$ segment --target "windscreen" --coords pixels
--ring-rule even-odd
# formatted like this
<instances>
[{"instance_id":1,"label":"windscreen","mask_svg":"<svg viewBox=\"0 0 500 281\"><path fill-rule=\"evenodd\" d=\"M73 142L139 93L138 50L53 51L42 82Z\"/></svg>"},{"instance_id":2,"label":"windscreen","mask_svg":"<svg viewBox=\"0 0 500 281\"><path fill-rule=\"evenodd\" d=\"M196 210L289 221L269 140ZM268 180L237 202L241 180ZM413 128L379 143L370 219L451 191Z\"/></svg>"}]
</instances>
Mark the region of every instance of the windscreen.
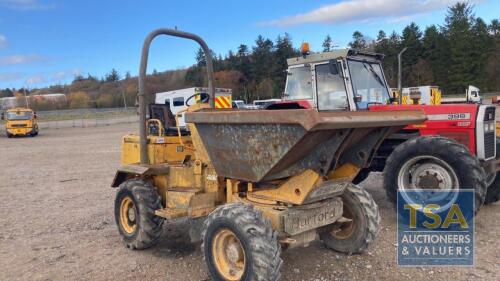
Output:
<instances>
[{"instance_id":1,"label":"windscreen","mask_svg":"<svg viewBox=\"0 0 500 281\"><path fill-rule=\"evenodd\" d=\"M313 93L310 67L301 66L299 67L293 67L288 70L287 80L285 92L285 99L290 100L298 100L313 99Z\"/></svg>"},{"instance_id":2,"label":"windscreen","mask_svg":"<svg viewBox=\"0 0 500 281\"><path fill-rule=\"evenodd\" d=\"M343 110L348 108L348 100L344 80L339 72L333 74L329 64L323 64L315 66L316 74L316 81L318 104L318 110Z\"/></svg>"},{"instance_id":3,"label":"windscreen","mask_svg":"<svg viewBox=\"0 0 500 281\"><path fill-rule=\"evenodd\" d=\"M361 101L357 102L357 107L360 109L366 109L369 104L387 104L390 98L380 64L375 62L348 60L349 69L355 97L361 97Z\"/></svg>"},{"instance_id":4,"label":"windscreen","mask_svg":"<svg viewBox=\"0 0 500 281\"><path fill-rule=\"evenodd\" d=\"M10 120L27 120L31 119L31 112L27 111L15 111L11 112L7 112L7 119Z\"/></svg>"}]
</instances>

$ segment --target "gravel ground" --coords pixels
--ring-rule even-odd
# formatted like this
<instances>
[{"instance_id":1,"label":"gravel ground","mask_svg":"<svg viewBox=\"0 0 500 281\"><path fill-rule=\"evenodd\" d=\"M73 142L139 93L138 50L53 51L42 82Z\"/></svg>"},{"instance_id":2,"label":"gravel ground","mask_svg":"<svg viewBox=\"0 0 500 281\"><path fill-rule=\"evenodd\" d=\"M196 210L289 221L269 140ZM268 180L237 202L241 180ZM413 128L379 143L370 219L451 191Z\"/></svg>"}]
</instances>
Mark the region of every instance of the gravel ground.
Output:
<instances>
[{"instance_id":1,"label":"gravel ground","mask_svg":"<svg viewBox=\"0 0 500 281\"><path fill-rule=\"evenodd\" d=\"M0 139L0 226L0 280L209 280L199 246L188 244L186 224L182 221L165 224L164 239L157 247L143 251L130 251L123 246L114 223L113 208L115 190L109 187L115 171L119 165L119 145L121 136L128 132L137 130L135 126L123 124L113 126L81 129L73 128L43 130L38 138ZM285 280L402 280L406 279L465 280L500 280L500 203L486 206L479 212L476 222L476 266L472 268L398 268L396 264L396 220L395 213L381 188L381 176L375 173L364 184L379 205L382 218L381 232L373 247L366 254L349 256L328 250L318 242L314 242L308 248L288 250L283 253L284 266L282 272Z\"/></svg>"}]
</instances>

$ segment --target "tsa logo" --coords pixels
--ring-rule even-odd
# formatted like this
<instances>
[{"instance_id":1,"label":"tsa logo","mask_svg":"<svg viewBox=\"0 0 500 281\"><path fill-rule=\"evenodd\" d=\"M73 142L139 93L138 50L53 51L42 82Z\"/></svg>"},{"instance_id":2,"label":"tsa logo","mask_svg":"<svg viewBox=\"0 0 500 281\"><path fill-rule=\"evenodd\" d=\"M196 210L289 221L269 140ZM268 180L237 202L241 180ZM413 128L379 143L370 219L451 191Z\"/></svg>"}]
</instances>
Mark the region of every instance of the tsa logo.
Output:
<instances>
[{"instance_id":1,"label":"tsa logo","mask_svg":"<svg viewBox=\"0 0 500 281\"><path fill-rule=\"evenodd\" d=\"M474 262L474 192L470 190L453 191L435 190L418 190L413 191L399 191L397 204L398 218L398 266L431 266L454 265L473 266Z\"/></svg>"}]
</instances>

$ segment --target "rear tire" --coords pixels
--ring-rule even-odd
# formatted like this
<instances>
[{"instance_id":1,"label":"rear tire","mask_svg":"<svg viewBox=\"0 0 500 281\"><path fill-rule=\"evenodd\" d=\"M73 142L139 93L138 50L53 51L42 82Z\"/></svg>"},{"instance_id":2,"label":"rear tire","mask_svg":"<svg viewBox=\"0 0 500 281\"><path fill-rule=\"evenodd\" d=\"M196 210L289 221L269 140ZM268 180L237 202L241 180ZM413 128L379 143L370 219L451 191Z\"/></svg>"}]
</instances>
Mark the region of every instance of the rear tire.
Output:
<instances>
[{"instance_id":1,"label":"rear tire","mask_svg":"<svg viewBox=\"0 0 500 281\"><path fill-rule=\"evenodd\" d=\"M162 233L163 218L156 216L154 211L162 208L161 201L154 186L147 181L135 180L128 180L120 184L115 201L115 219L119 232L126 247L130 249L137 250L145 249L151 247L157 243Z\"/></svg>"},{"instance_id":2,"label":"rear tire","mask_svg":"<svg viewBox=\"0 0 500 281\"><path fill-rule=\"evenodd\" d=\"M282 264L281 255L281 249L277 239L277 232L273 230L269 221L265 219L260 211L255 210L253 206L237 203L220 206L209 215L205 223L202 235L203 240L202 249L211 278L216 281L223 280L267 280L272 281L281 279L280 271Z\"/></svg>"},{"instance_id":3,"label":"rear tire","mask_svg":"<svg viewBox=\"0 0 500 281\"><path fill-rule=\"evenodd\" d=\"M401 182L405 179L401 174L407 165L415 159L422 158L424 162L415 162L414 166L410 167L414 172L417 171L419 166L427 165L431 168L441 167L441 171L444 176L437 176L431 175L429 180L434 183L441 184L443 180L449 177L452 181L451 188L464 189L473 189L475 193L475 213L484 203L486 192L485 173L478 160L465 146L447 138L436 136L424 136L411 139L396 147L387 160L384 172L384 186L388 199L395 204L397 200L397 190L403 188ZM413 179L420 177L407 172L411 177L413 184L421 179ZM424 178L425 173L421 173L420 178ZM412 189L408 186L406 187L409 191ZM454 186L458 183L458 187ZM424 186L425 181L422 181Z\"/></svg>"},{"instance_id":4,"label":"rear tire","mask_svg":"<svg viewBox=\"0 0 500 281\"><path fill-rule=\"evenodd\" d=\"M343 217L352 220L344 222L337 222L322 228L319 232L320 239L327 247L336 251L351 254L356 254L364 252L374 241L378 234L380 227L380 217L378 207L370 194L364 189L355 185L349 185L342 196L342 200L344 205Z\"/></svg>"}]
</instances>

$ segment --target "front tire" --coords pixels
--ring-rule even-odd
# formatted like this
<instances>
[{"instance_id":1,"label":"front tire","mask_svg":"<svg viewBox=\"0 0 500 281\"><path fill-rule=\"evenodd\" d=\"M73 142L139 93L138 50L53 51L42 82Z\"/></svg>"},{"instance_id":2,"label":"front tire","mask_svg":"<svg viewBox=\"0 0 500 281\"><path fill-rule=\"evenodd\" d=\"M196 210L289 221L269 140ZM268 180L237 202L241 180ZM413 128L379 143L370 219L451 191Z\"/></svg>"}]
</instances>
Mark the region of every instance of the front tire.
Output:
<instances>
[{"instance_id":1,"label":"front tire","mask_svg":"<svg viewBox=\"0 0 500 281\"><path fill-rule=\"evenodd\" d=\"M384 181L383 185L389 200L396 204L398 190L439 189L448 190L473 189L475 193L475 211L477 212L484 202L486 192L485 173L481 166L479 161L465 146L447 138L434 136L424 136L411 139L396 147L387 160L384 172Z\"/></svg>"},{"instance_id":2,"label":"front tire","mask_svg":"<svg viewBox=\"0 0 500 281\"><path fill-rule=\"evenodd\" d=\"M155 210L162 208L161 201L154 186L147 181L135 180L128 180L120 184L115 201L115 219L118 229L123 241L127 248L135 250L145 249L153 246L157 243L162 233L163 219L155 215Z\"/></svg>"},{"instance_id":3,"label":"front tire","mask_svg":"<svg viewBox=\"0 0 500 281\"><path fill-rule=\"evenodd\" d=\"M282 263L280 256L281 248L277 239L277 232L273 230L269 221L265 219L260 211L255 210L253 206L237 203L220 206L209 215L205 223L202 235L203 240L202 249L209 272L213 280L244 280L248 281L267 280L272 281L281 279L280 270Z\"/></svg>"},{"instance_id":4,"label":"front tire","mask_svg":"<svg viewBox=\"0 0 500 281\"><path fill-rule=\"evenodd\" d=\"M366 190L355 185L349 185L342 196L343 206L343 216L342 221L337 222L325 227L319 231L320 239L327 247L336 251L351 254L356 254L364 252L373 242L377 236L380 228L380 217L378 207L371 196Z\"/></svg>"},{"instance_id":5,"label":"front tire","mask_svg":"<svg viewBox=\"0 0 500 281\"><path fill-rule=\"evenodd\" d=\"M493 182L488 188L486 193L485 200L484 204L490 204L496 202L500 200L500 175L497 173L495 178Z\"/></svg>"},{"instance_id":6,"label":"front tire","mask_svg":"<svg viewBox=\"0 0 500 281\"><path fill-rule=\"evenodd\" d=\"M492 173L495 173L489 176L494 177L491 184L488 185L486 194L485 199L485 203L483 204L490 204L496 202L500 200L500 173L494 172ZM500 152L500 140L496 138L496 145L497 159L500 158L498 155Z\"/></svg>"}]
</instances>

